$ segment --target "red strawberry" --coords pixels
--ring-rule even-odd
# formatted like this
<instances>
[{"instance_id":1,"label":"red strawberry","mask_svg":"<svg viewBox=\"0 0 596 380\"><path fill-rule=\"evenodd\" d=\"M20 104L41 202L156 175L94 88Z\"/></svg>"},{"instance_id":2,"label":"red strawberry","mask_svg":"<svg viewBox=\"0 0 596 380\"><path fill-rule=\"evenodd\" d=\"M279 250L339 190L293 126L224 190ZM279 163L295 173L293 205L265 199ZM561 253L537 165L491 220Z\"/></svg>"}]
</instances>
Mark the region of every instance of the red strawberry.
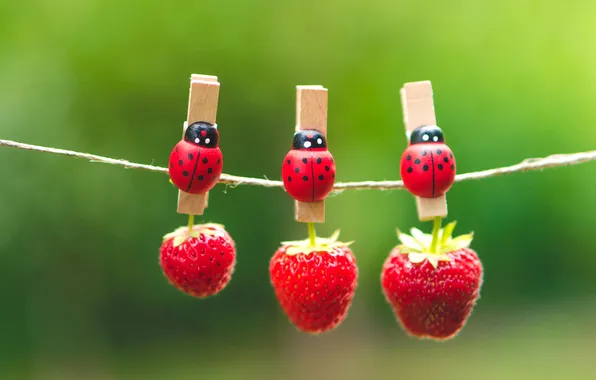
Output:
<instances>
[{"instance_id":1,"label":"red strawberry","mask_svg":"<svg viewBox=\"0 0 596 380\"><path fill-rule=\"evenodd\" d=\"M292 242L284 242L271 259L269 270L271 282L278 300L282 308L292 323L300 330L310 333L321 333L332 329L339 325L345 318L351 303L357 284L358 271L355 258L348 245L337 241L339 233L337 232L328 239L316 238L314 246L309 240Z\"/></svg>"},{"instance_id":2,"label":"red strawberry","mask_svg":"<svg viewBox=\"0 0 596 380\"><path fill-rule=\"evenodd\" d=\"M477 254L469 248L472 238L472 234L450 238L456 223L452 222L439 232L436 248L431 250L432 236L412 228L412 236L398 232L398 236L402 243L393 249L384 264L381 276L382 287L387 301L392 307L400 323L407 333L413 336L438 340L445 340L453 337L462 329L478 298L483 279L483 268Z\"/></svg>"},{"instance_id":3,"label":"red strawberry","mask_svg":"<svg viewBox=\"0 0 596 380\"><path fill-rule=\"evenodd\" d=\"M195 225L190 233L188 227L181 227L172 233L165 235L160 250L160 265L166 277L171 284L180 290L197 298L205 298L216 294L222 290L229 282L234 269L236 258L235 243L222 225L215 224L205 224L201 225Z\"/></svg>"}]
</instances>

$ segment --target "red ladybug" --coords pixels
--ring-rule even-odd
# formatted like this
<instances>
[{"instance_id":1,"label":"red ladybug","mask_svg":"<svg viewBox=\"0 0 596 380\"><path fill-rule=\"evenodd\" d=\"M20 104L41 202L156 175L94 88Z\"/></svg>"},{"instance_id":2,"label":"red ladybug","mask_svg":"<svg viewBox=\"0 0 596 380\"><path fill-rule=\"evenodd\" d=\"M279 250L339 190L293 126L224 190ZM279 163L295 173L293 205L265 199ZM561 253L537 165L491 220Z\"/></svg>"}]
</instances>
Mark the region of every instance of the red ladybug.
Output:
<instances>
[{"instance_id":1,"label":"red ladybug","mask_svg":"<svg viewBox=\"0 0 596 380\"><path fill-rule=\"evenodd\" d=\"M336 169L332 154L328 151L325 137L321 132L314 130L304 130L296 132L294 136L292 148L285 157L282 167L282 177L285 190L295 199L302 202L313 202L323 200L332 190L335 180Z\"/></svg>"},{"instance_id":2,"label":"red ladybug","mask_svg":"<svg viewBox=\"0 0 596 380\"><path fill-rule=\"evenodd\" d=\"M223 157L221 151L218 146L219 134L216 126L207 122L195 122L187 127L183 140L177 143L171 153L169 163L169 171L170 177L175 186L185 192L194 194L205 193L214 187L218 180L223 168Z\"/></svg>"},{"instance_id":3,"label":"red ladybug","mask_svg":"<svg viewBox=\"0 0 596 380\"><path fill-rule=\"evenodd\" d=\"M420 126L411 133L410 140L410 144L403 154L401 160L401 176L405 186L411 193L419 197L430 198L435 198L441 196L447 192L454 182L456 170L456 164L454 156L451 150L444 142L444 136L442 130L437 126Z\"/></svg>"}]
</instances>

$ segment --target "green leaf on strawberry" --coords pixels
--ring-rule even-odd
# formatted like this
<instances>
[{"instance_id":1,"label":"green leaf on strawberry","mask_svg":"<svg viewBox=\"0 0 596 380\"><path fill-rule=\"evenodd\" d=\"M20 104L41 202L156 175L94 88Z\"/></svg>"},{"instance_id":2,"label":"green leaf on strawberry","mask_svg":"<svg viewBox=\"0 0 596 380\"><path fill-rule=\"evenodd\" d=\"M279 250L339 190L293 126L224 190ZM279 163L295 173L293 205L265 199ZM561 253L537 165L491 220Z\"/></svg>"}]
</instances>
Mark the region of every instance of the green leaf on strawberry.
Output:
<instances>
[{"instance_id":1,"label":"green leaf on strawberry","mask_svg":"<svg viewBox=\"0 0 596 380\"><path fill-rule=\"evenodd\" d=\"M223 225L212 223L206 223L208 224L194 225L192 230L190 232L188 226L183 226L178 228L174 231L163 236L164 241L171 238L174 238L173 243L173 247L177 247L184 243L188 239L192 237L195 238L200 238L201 234L212 236L214 236L219 229L225 229Z\"/></svg>"},{"instance_id":2,"label":"green leaf on strawberry","mask_svg":"<svg viewBox=\"0 0 596 380\"><path fill-rule=\"evenodd\" d=\"M310 238L303 240L281 242L282 246L288 246L285 252L287 255L306 254L313 252L332 252L339 247L347 247L353 243L353 241L345 243L337 240L339 238L340 230L337 230L328 238L315 237L315 244L312 244Z\"/></svg>"},{"instance_id":3,"label":"green leaf on strawberry","mask_svg":"<svg viewBox=\"0 0 596 380\"><path fill-rule=\"evenodd\" d=\"M451 261L451 259L447 254L457 250L469 247L473 238L473 233L466 234L455 237L452 236L456 223L455 221L448 224L438 232L436 247L432 248L432 242L433 238L432 234L426 234L414 227L410 231L411 235L406 234L397 229L397 234L398 238L401 242L400 249L400 254L407 254L409 260L413 263L420 263L428 260L435 269L440 261Z\"/></svg>"}]
</instances>

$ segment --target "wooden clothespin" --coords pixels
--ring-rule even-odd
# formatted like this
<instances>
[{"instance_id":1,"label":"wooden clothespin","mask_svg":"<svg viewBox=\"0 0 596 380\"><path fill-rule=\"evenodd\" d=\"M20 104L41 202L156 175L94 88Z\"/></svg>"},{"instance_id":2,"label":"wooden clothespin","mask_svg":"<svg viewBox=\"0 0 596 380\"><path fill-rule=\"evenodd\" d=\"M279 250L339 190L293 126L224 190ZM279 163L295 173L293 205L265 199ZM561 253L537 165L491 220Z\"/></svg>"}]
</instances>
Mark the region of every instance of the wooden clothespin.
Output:
<instances>
[{"instance_id":1,"label":"wooden clothespin","mask_svg":"<svg viewBox=\"0 0 596 380\"><path fill-rule=\"evenodd\" d=\"M216 117L220 84L216 76L192 74L190 84L189 102L187 119L184 124L183 135L186 130L187 125L200 121L204 121L216 125ZM182 214L197 215L202 215L208 203L208 192L200 194L190 194L179 190L177 211Z\"/></svg>"},{"instance_id":2,"label":"wooden clothespin","mask_svg":"<svg viewBox=\"0 0 596 380\"><path fill-rule=\"evenodd\" d=\"M328 90L322 86L318 85L312 85L310 86L297 86L296 111L296 131L311 129L315 129L322 133L327 138L327 120L328 98ZM295 201L295 218L298 222L321 223L325 222L325 205L324 200L313 202L305 202ZM312 181L316 181L315 177Z\"/></svg>"},{"instance_id":3,"label":"wooden clothespin","mask_svg":"<svg viewBox=\"0 0 596 380\"><path fill-rule=\"evenodd\" d=\"M405 83L400 92L401 96L405 127L408 141L412 132L417 128L423 126L436 126L436 120L434 108L432 87L430 81L422 81L418 82ZM443 218L447 216L447 204L445 194L435 198L426 198L416 197L416 201L419 220L424 221L430 220L436 217L441 217Z\"/></svg>"}]
</instances>

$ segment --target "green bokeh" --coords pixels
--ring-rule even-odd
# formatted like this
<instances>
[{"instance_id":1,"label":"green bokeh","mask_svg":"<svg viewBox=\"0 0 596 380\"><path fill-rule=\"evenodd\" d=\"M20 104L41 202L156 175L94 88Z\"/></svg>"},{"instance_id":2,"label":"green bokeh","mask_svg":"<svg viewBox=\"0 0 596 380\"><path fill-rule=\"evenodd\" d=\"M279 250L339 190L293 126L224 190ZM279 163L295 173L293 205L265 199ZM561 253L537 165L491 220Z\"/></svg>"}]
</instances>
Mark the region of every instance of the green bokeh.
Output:
<instances>
[{"instance_id":1,"label":"green bokeh","mask_svg":"<svg viewBox=\"0 0 596 380\"><path fill-rule=\"evenodd\" d=\"M328 198L326 223L318 228L321 236L340 228L343 240L353 240L361 277L349 318L336 331L313 338L295 331L281 312L268 282L267 262L281 241L305 237L306 229L293 221L292 200L280 189L218 186L211 194L206 220L224 223L238 245L238 263L232 281L220 296L200 302L169 287L156 262L161 237L186 221L175 212L176 192L164 175L9 148L0 149L0 379L399 379L586 379L595 377L596 253L594 247L596 170L593 164L459 183L449 193L449 219L458 220L458 232L475 231L474 244L486 268L482 297L466 329L454 340L440 344L410 339L400 331L380 291L379 272L386 255L396 243L395 228L430 227L417 221L413 197L405 191L350 191ZM525 158L593 149L596 138L596 50L595 3L590 1L378 1L354 2L334 0L129 2L113 0L60 1L4 0L0 2L0 138L59 147L163 166L179 136L186 109L190 73L216 74L221 82L218 116L226 173L279 179L281 161L290 144L295 115L295 84L324 84L329 90L329 142L337 164L339 181L398 179L399 158L405 146L399 91L404 81L432 80L437 117L457 158L460 173L517 163Z\"/></svg>"}]
</instances>

